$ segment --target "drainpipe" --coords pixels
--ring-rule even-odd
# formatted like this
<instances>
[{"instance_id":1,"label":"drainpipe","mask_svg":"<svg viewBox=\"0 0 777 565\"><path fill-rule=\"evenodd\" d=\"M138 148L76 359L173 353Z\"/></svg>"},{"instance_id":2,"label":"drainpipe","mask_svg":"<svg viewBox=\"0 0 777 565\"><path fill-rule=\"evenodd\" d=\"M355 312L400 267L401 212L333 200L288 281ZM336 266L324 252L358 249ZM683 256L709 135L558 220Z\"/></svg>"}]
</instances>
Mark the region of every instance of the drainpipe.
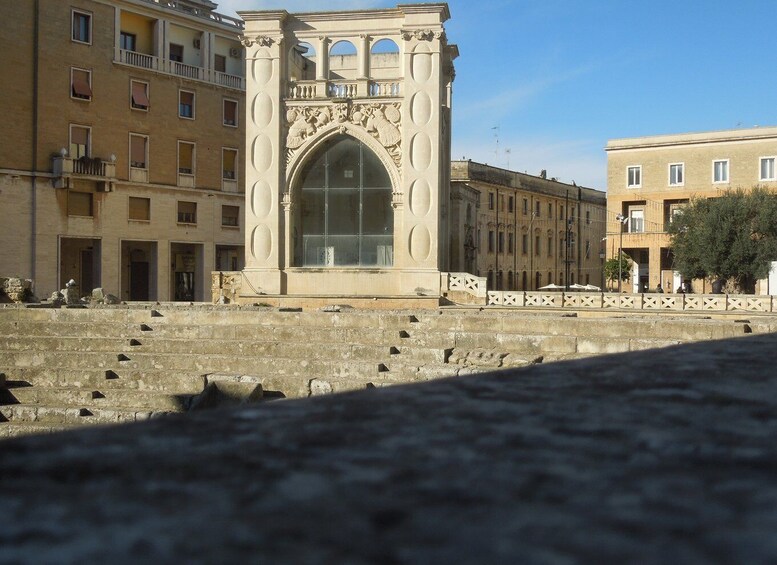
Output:
<instances>
[{"instance_id":1,"label":"drainpipe","mask_svg":"<svg viewBox=\"0 0 777 565\"><path fill-rule=\"evenodd\" d=\"M39 83L38 79L39 63L39 54L40 0L35 0L34 9L33 65L33 101L32 124L32 154L31 177L31 241L30 250L31 264L30 277L33 282L33 288L35 288L36 280L36 255L37 223L37 200L36 196L37 188L37 178L36 174L37 168L38 146L38 97Z\"/></svg>"}]
</instances>

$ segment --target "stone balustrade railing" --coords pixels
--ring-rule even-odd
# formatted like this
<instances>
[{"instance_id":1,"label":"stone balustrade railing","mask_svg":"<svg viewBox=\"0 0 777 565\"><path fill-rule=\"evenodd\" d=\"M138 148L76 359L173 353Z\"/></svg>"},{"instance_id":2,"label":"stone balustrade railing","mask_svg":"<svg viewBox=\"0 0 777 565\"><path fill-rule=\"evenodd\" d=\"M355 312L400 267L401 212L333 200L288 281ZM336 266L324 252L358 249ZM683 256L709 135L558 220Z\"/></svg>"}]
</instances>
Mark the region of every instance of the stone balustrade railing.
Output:
<instances>
[{"instance_id":1,"label":"stone balustrade railing","mask_svg":"<svg viewBox=\"0 0 777 565\"><path fill-rule=\"evenodd\" d=\"M777 301L771 296L749 295L732 295L662 294L654 293L632 294L576 292L505 291L488 291L486 305L537 308L567 308L620 309L650 311L738 311L777 313Z\"/></svg>"},{"instance_id":2,"label":"stone balustrade railing","mask_svg":"<svg viewBox=\"0 0 777 565\"><path fill-rule=\"evenodd\" d=\"M309 100L325 98L391 98L400 96L402 83L400 79L386 80L375 80L360 79L356 80L323 80L293 81L288 84L288 98L292 100Z\"/></svg>"},{"instance_id":3,"label":"stone balustrade railing","mask_svg":"<svg viewBox=\"0 0 777 565\"><path fill-rule=\"evenodd\" d=\"M442 288L449 291L460 291L468 293L477 298L487 298L487 279L484 277L478 277L468 273L443 273Z\"/></svg>"}]
</instances>

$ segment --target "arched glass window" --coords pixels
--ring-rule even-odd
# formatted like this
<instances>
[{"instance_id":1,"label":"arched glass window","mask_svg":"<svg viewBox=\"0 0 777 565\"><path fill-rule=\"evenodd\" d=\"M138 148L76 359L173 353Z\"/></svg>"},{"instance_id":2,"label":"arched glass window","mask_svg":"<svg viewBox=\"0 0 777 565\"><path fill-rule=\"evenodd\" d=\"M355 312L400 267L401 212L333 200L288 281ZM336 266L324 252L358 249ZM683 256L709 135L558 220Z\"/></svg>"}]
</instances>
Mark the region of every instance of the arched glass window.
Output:
<instances>
[{"instance_id":1,"label":"arched glass window","mask_svg":"<svg viewBox=\"0 0 777 565\"><path fill-rule=\"evenodd\" d=\"M393 265L393 226L392 189L389 175L376 155L360 142L350 137L342 135L327 142L310 161L302 172L300 191L301 203L295 234L295 265L309 267L357 266L362 267L389 267Z\"/></svg>"}]
</instances>

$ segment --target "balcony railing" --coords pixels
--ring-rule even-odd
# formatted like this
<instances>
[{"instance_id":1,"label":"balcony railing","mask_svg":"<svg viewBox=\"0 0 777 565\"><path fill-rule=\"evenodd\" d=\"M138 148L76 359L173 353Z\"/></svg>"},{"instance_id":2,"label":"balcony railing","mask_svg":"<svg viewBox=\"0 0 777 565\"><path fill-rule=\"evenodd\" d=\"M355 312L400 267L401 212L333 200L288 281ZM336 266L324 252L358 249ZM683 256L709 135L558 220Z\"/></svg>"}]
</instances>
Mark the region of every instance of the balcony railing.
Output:
<instances>
[{"instance_id":1,"label":"balcony railing","mask_svg":"<svg viewBox=\"0 0 777 565\"><path fill-rule=\"evenodd\" d=\"M214 22L230 26L240 30L244 30L244 23L242 20L221 14L205 8L196 8L187 3L176 0L143 0L144 2L175 10L184 13L210 20Z\"/></svg>"},{"instance_id":2,"label":"balcony railing","mask_svg":"<svg viewBox=\"0 0 777 565\"><path fill-rule=\"evenodd\" d=\"M166 59L156 56L123 49L116 49L115 62L135 67L206 82L240 90L245 90L245 77L234 75Z\"/></svg>"},{"instance_id":3,"label":"balcony railing","mask_svg":"<svg viewBox=\"0 0 777 565\"><path fill-rule=\"evenodd\" d=\"M98 182L98 190L109 192L113 190L116 179L116 165L114 160L104 160L98 157L87 157L73 158L56 154L52 159L52 168L54 175L54 188L70 188L72 179L92 180Z\"/></svg>"},{"instance_id":4,"label":"balcony railing","mask_svg":"<svg viewBox=\"0 0 777 565\"><path fill-rule=\"evenodd\" d=\"M345 98L400 97L402 83L401 79L387 80L364 80L308 81L297 81L289 83L288 98L294 100L305 100L329 98Z\"/></svg>"}]
</instances>

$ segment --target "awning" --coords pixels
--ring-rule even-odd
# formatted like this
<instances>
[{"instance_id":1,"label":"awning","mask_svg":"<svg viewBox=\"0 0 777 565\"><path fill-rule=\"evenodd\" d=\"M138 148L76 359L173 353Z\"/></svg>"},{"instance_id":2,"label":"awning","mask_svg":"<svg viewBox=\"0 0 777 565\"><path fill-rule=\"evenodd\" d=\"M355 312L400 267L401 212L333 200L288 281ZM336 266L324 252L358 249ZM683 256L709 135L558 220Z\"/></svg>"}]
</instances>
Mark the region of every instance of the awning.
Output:
<instances>
[{"instance_id":1,"label":"awning","mask_svg":"<svg viewBox=\"0 0 777 565\"><path fill-rule=\"evenodd\" d=\"M132 82L132 100L134 105L137 106L147 108L150 104L149 99L146 92L146 85L143 83Z\"/></svg>"},{"instance_id":2,"label":"awning","mask_svg":"<svg viewBox=\"0 0 777 565\"><path fill-rule=\"evenodd\" d=\"M74 95L87 98L91 98L92 94L92 90L86 78L78 74L74 73L73 78L73 82L72 87Z\"/></svg>"}]
</instances>

